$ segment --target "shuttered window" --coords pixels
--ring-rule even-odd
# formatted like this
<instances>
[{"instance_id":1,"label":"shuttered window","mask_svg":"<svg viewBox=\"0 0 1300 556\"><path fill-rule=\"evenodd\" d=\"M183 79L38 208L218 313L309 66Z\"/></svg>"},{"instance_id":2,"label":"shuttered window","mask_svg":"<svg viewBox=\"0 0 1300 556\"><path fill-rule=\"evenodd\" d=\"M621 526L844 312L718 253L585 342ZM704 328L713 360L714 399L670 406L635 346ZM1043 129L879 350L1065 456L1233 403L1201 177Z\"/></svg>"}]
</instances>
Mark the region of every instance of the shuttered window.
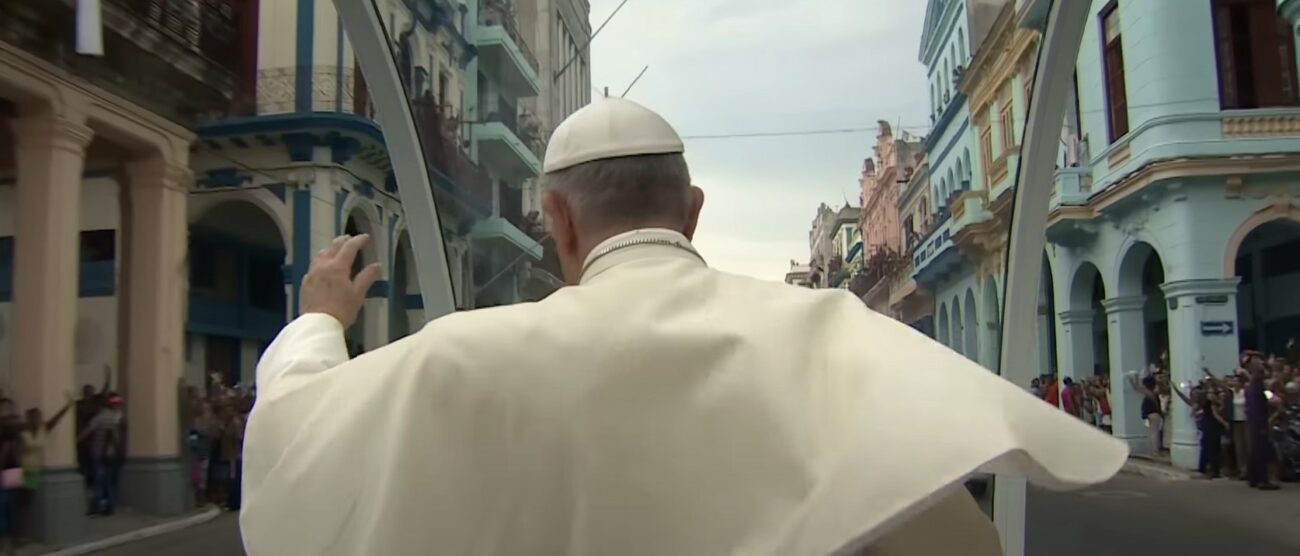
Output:
<instances>
[{"instance_id":1,"label":"shuttered window","mask_svg":"<svg viewBox=\"0 0 1300 556\"><path fill-rule=\"evenodd\" d=\"M1124 66L1124 56L1119 17L1118 4L1112 1L1101 13L1103 36L1104 70L1108 124L1108 138L1112 143L1129 131L1128 110Z\"/></svg>"},{"instance_id":2,"label":"shuttered window","mask_svg":"<svg viewBox=\"0 0 1300 556\"><path fill-rule=\"evenodd\" d=\"M1212 0L1221 107L1225 109L1243 109L1300 105L1297 93L1295 48L1289 24L1277 13L1275 0Z\"/></svg>"}]
</instances>

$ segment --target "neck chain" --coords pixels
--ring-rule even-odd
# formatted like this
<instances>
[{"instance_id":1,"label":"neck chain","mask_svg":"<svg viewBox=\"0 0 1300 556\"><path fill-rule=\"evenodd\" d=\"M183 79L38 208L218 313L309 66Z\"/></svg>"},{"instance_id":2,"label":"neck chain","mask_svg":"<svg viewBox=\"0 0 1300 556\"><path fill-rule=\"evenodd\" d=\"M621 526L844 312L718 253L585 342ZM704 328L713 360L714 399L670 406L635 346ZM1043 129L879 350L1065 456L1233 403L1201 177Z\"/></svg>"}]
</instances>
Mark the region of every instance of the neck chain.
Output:
<instances>
[{"instance_id":1,"label":"neck chain","mask_svg":"<svg viewBox=\"0 0 1300 556\"><path fill-rule=\"evenodd\" d=\"M701 262L705 262L704 258L689 244L673 238L657 237L638 237L635 236L608 244L592 252L579 275L584 277L596 261L614 252L632 247L644 245L662 245L676 248L687 252L698 258Z\"/></svg>"}]
</instances>

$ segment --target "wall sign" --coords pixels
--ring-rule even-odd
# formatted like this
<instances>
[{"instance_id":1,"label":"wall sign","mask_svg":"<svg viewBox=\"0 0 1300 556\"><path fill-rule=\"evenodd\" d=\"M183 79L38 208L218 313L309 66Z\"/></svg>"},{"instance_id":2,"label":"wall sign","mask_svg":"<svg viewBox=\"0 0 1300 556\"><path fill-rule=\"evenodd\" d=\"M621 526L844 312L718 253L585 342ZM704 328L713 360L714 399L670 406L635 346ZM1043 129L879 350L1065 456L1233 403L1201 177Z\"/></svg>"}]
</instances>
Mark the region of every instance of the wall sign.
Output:
<instances>
[{"instance_id":1,"label":"wall sign","mask_svg":"<svg viewBox=\"0 0 1300 556\"><path fill-rule=\"evenodd\" d=\"M1231 321L1201 321L1200 326L1202 336L1226 336L1235 333L1235 323Z\"/></svg>"},{"instance_id":2,"label":"wall sign","mask_svg":"<svg viewBox=\"0 0 1300 556\"><path fill-rule=\"evenodd\" d=\"M1195 300L1197 304L1206 305L1222 305L1228 303L1229 299L1228 295L1204 295L1202 296L1197 296Z\"/></svg>"}]
</instances>

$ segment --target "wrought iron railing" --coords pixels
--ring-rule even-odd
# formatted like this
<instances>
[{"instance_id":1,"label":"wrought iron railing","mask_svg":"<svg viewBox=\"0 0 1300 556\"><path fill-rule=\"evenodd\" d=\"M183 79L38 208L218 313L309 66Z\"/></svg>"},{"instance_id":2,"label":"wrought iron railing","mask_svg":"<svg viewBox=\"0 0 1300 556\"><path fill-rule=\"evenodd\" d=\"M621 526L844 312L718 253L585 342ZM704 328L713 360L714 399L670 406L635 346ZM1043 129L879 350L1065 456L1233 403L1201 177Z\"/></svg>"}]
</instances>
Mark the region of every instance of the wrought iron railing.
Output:
<instances>
[{"instance_id":1,"label":"wrought iron railing","mask_svg":"<svg viewBox=\"0 0 1300 556\"><path fill-rule=\"evenodd\" d=\"M427 162L432 169L441 173L451 180L459 190L481 208L491 209L492 205L492 182L490 176L469 158L462 147L461 118L449 105L439 105L431 96L412 102L413 113Z\"/></svg>"},{"instance_id":2,"label":"wrought iron railing","mask_svg":"<svg viewBox=\"0 0 1300 556\"><path fill-rule=\"evenodd\" d=\"M136 17L147 26L184 48L201 55L229 71L238 73L241 63L236 9L229 0L105 0L106 4L117 7Z\"/></svg>"},{"instance_id":3,"label":"wrought iron railing","mask_svg":"<svg viewBox=\"0 0 1300 556\"><path fill-rule=\"evenodd\" d=\"M1 0L0 5L0 36L8 43L163 116L188 126L222 115L236 91L244 66L239 10L227 0L102 0L104 52L102 56L79 56L72 51L76 16L72 0Z\"/></svg>"},{"instance_id":4,"label":"wrought iron railing","mask_svg":"<svg viewBox=\"0 0 1300 556\"><path fill-rule=\"evenodd\" d=\"M528 148L539 158L544 156L544 146L537 120L529 114L525 113L523 117L519 117L517 107L508 103L504 99L500 99L496 110L490 111L484 119L488 122L498 122L504 125Z\"/></svg>"},{"instance_id":5,"label":"wrought iron railing","mask_svg":"<svg viewBox=\"0 0 1300 556\"><path fill-rule=\"evenodd\" d=\"M849 288L855 295L862 296L871 290L884 279L891 278L908 264L908 258L889 248L880 248L871 253L867 258L859 272L854 275Z\"/></svg>"},{"instance_id":6,"label":"wrought iron railing","mask_svg":"<svg viewBox=\"0 0 1300 556\"><path fill-rule=\"evenodd\" d=\"M536 73L540 71L538 62L528 43L520 32L514 10L513 0L485 0L479 10L479 26L501 26L515 43L532 69Z\"/></svg>"}]
</instances>

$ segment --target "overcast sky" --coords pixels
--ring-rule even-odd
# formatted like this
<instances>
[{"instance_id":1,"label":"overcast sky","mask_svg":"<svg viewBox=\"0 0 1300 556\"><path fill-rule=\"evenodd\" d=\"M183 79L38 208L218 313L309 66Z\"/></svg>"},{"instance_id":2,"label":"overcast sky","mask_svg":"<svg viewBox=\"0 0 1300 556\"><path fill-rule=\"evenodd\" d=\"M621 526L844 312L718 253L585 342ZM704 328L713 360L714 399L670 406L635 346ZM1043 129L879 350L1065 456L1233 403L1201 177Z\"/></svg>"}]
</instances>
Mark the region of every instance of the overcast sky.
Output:
<instances>
[{"instance_id":1,"label":"overcast sky","mask_svg":"<svg viewBox=\"0 0 1300 556\"><path fill-rule=\"evenodd\" d=\"M714 140L692 139L688 136L873 127L881 119L912 129L929 122L924 68L916 59L926 1L914 0L630 0L593 42L593 84L618 96L647 64L650 68L627 97L662 113L686 139L686 154L695 183L706 191L706 204L695 243L714 268L769 279L782 280L791 260L808 261L807 234L819 203L842 205L846 198L856 205L862 160L871 153L875 133ZM622 0L591 0L591 24L596 29Z\"/></svg>"}]
</instances>

